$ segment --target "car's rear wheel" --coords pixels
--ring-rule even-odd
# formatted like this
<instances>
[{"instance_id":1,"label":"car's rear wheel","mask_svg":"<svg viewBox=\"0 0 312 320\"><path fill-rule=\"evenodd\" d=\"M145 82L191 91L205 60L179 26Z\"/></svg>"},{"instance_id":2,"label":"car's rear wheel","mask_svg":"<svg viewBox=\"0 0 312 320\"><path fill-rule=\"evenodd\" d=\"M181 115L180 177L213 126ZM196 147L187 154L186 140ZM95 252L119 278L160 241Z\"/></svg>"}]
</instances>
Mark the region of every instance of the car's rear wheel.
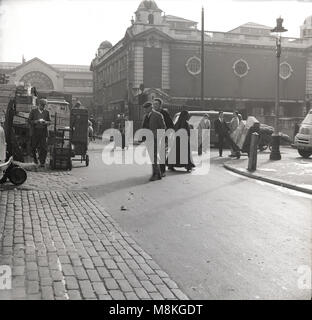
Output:
<instances>
[{"instance_id":1,"label":"car's rear wheel","mask_svg":"<svg viewBox=\"0 0 312 320\"><path fill-rule=\"evenodd\" d=\"M304 158L309 158L312 154L312 152L311 151L301 150L298 149L298 152L300 155L301 156Z\"/></svg>"}]
</instances>

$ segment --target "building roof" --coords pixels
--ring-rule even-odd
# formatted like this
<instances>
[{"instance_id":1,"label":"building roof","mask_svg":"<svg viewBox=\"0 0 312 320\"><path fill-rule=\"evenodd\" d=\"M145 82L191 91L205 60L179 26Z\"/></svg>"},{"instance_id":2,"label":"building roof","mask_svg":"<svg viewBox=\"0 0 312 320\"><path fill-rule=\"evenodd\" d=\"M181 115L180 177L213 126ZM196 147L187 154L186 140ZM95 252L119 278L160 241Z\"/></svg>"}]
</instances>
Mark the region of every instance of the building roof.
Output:
<instances>
[{"instance_id":1,"label":"building roof","mask_svg":"<svg viewBox=\"0 0 312 320\"><path fill-rule=\"evenodd\" d=\"M167 21L178 22L185 22L197 24L197 22L183 18L171 15L166 15L165 17Z\"/></svg>"},{"instance_id":2,"label":"building roof","mask_svg":"<svg viewBox=\"0 0 312 320\"><path fill-rule=\"evenodd\" d=\"M235 28L229 31L230 32L238 29L242 27L245 28L263 29L267 30L271 30L273 28L265 25L264 25L252 22L248 22Z\"/></svg>"},{"instance_id":3,"label":"building roof","mask_svg":"<svg viewBox=\"0 0 312 320\"><path fill-rule=\"evenodd\" d=\"M90 66L88 65L76 65L58 64L51 64L51 66L60 71L67 72L90 72L89 70Z\"/></svg>"},{"instance_id":4,"label":"building roof","mask_svg":"<svg viewBox=\"0 0 312 320\"><path fill-rule=\"evenodd\" d=\"M51 67L58 70L58 71L67 72L90 72L89 67L88 65L77 65L57 64L47 64ZM12 70L18 67L20 68L23 64L19 62L0 62L0 69L3 70ZM46 64L45 62L37 58L34 58L24 63L30 63L34 60L38 60L45 63Z\"/></svg>"}]
</instances>

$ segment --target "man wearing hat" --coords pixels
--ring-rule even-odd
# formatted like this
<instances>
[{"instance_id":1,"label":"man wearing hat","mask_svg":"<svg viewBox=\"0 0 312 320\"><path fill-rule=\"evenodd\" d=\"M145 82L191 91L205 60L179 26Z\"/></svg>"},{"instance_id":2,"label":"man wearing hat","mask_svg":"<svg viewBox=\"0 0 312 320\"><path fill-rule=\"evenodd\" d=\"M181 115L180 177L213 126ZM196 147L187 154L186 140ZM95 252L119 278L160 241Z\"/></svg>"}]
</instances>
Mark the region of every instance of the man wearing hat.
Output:
<instances>
[{"instance_id":1,"label":"man wearing hat","mask_svg":"<svg viewBox=\"0 0 312 320\"><path fill-rule=\"evenodd\" d=\"M154 140L153 147L150 142L147 138L146 143L147 149L152 161L152 170L153 172L150 181L160 180L162 176L158 159L158 145L160 141L157 141L157 130L166 128L164 120L162 114L158 112L153 109L153 103L149 101L144 103L143 107L145 112L145 116L143 122L143 128L151 130L153 134Z\"/></svg>"},{"instance_id":2,"label":"man wearing hat","mask_svg":"<svg viewBox=\"0 0 312 320\"><path fill-rule=\"evenodd\" d=\"M32 152L33 158L35 163L38 164L37 153L37 148L39 152L39 156L40 166L44 167L46 159L47 153L47 140L48 132L47 128L51 121L49 111L45 110L47 103L47 99L40 99L38 108L31 110L29 117L29 123L31 127L31 138Z\"/></svg>"}]
</instances>

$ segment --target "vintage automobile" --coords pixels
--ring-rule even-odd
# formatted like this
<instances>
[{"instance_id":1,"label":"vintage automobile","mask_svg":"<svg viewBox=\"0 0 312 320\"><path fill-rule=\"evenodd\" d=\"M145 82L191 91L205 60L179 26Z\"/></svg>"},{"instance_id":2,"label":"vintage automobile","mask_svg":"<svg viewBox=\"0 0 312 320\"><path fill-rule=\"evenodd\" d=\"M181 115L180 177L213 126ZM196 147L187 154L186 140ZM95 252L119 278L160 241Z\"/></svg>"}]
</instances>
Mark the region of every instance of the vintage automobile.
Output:
<instances>
[{"instance_id":1,"label":"vintage automobile","mask_svg":"<svg viewBox=\"0 0 312 320\"><path fill-rule=\"evenodd\" d=\"M272 147L272 135L274 131L274 128L265 124L260 123L260 136L258 146L259 150L262 151L266 150L268 147L271 151ZM289 145L292 143L291 139L287 134L281 133L280 134L280 144L283 145Z\"/></svg>"},{"instance_id":2,"label":"vintage automobile","mask_svg":"<svg viewBox=\"0 0 312 320\"><path fill-rule=\"evenodd\" d=\"M212 110L208 110L210 111L189 111L189 113L190 117L188 122L193 127L191 128L197 129L200 121L203 118L204 114L209 114L209 119L211 123L210 134L210 142L212 145L216 145L218 140L217 139L214 128L214 122L218 117L219 113L220 112ZM225 121L228 123L231 121L233 114L232 112L223 112ZM180 115L180 112L175 114L173 118L173 121L175 124Z\"/></svg>"},{"instance_id":3,"label":"vintage automobile","mask_svg":"<svg viewBox=\"0 0 312 320\"><path fill-rule=\"evenodd\" d=\"M309 158L312 154L312 108L308 113L305 118L300 125L299 130L299 131L295 137L294 145L297 149L299 154L304 158Z\"/></svg>"}]
</instances>

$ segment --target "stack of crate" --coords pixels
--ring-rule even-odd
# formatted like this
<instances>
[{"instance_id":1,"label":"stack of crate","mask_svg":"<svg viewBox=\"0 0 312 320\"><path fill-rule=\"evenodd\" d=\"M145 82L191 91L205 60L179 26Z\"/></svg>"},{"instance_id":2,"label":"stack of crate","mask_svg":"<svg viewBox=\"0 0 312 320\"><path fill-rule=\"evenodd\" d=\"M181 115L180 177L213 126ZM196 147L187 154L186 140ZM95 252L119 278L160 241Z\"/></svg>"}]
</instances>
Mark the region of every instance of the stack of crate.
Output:
<instances>
[{"instance_id":1,"label":"stack of crate","mask_svg":"<svg viewBox=\"0 0 312 320\"><path fill-rule=\"evenodd\" d=\"M56 131L56 136L54 142L55 143L51 146L50 155L51 156L50 163L52 169L56 169L71 170L72 166L71 157L71 152L72 152L69 134L69 130L64 129L60 129Z\"/></svg>"},{"instance_id":2,"label":"stack of crate","mask_svg":"<svg viewBox=\"0 0 312 320\"><path fill-rule=\"evenodd\" d=\"M16 87L15 85L5 84L0 84L0 122L4 122L6 110L9 102L11 98L14 98L15 94Z\"/></svg>"}]
</instances>

